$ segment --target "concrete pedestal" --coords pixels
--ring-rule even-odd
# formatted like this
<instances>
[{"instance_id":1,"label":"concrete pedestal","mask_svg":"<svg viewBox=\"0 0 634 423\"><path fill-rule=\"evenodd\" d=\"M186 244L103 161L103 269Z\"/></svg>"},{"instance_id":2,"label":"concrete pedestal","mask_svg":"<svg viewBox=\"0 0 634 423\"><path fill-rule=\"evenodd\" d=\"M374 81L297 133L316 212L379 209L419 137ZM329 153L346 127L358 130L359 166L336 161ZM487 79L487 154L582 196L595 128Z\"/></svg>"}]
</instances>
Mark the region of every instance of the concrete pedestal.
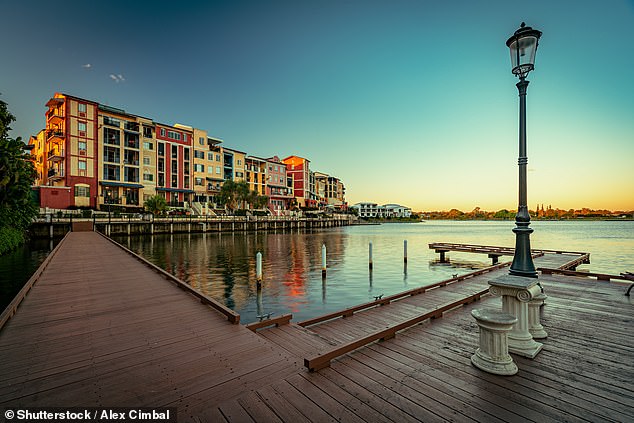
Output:
<instances>
[{"instance_id":1,"label":"concrete pedestal","mask_svg":"<svg viewBox=\"0 0 634 423\"><path fill-rule=\"evenodd\" d=\"M472 311L472 315L476 320L479 327L479 347L471 358L472 364L482 370L491 373L501 375L513 375L517 373L518 369L508 351L507 335L517 321L517 318L509 314L499 310L489 309L477 309Z\"/></svg>"},{"instance_id":2,"label":"concrete pedestal","mask_svg":"<svg viewBox=\"0 0 634 423\"><path fill-rule=\"evenodd\" d=\"M534 339L542 339L547 338L548 335L541 324L540 319L540 309L544 302L547 297L544 293L540 293L533 298L528 304L529 320L529 327L528 329Z\"/></svg>"},{"instance_id":3,"label":"concrete pedestal","mask_svg":"<svg viewBox=\"0 0 634 423\"><path fill-rule=\"evenodd\" d=\"M517 321L508 335L508 342L509 352L533 359L541 350L544 345L535 341L532 335L529 331L528 303L536 296L541 293L540 289L535 278L511 275L503 275L489 282L491 295L502 296L502 310L507 313L517 318Z\"/></svg>"}]
</instances>

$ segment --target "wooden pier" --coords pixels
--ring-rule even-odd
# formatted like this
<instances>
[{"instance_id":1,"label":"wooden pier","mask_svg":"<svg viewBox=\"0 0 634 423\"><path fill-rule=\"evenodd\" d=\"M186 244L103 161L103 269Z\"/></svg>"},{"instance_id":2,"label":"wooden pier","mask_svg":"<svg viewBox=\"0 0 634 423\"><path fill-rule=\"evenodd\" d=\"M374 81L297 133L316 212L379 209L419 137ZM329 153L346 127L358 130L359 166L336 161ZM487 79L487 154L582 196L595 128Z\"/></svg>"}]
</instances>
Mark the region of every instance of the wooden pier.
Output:
<instances>
[{"instance_id":1,"label":"wooden pier","mask_svg":"<svg viewBox=\"0 0 634 423\"><path fill-rule=\"evenodd\" d=\"M514 248L508 247L490 246L467 244L462 244L437 242L429 244L429 248L440 254L440 262L447 262L446 253L451 251L487 254L492 260L493 265L498 264L500 256L513 256L515 252ZM566 263L565 270L574 270L579 264L590 264L590 254L581 252L573 252L558 250L551 250L531 249L532 254L545 253L562 254L576 256L576 260L572 260Z\"/></svg>"},{"instance_id":2,"label":"wooden pier","mask_svg":"<svg viewBox=\"0 0 634 423\"><path fill-rule=\"evenodd\" d=\"M64 239L0 319L0 406L5 408L90 406L95 407L177 407L179 421L216 422L415 422L422 421L561 422L633 421L634 413L634 343L632 336L634 305L624 294L627 285L601 278L548 274L538 278L549 297L543 309L542 323L549 333L542 352L533 360L514 357L520 371L513 377L494 376L471 366L470 359L478 343L478 328L469 311L475 307L500 307L500 299L487 295L488 280L508 270L502 264L297 324L288 315L245 326L237 323L240 317L95 232L72 232ZM561 271L579 255L537 252L534 264Z\"/></svg>"}]
</instances>

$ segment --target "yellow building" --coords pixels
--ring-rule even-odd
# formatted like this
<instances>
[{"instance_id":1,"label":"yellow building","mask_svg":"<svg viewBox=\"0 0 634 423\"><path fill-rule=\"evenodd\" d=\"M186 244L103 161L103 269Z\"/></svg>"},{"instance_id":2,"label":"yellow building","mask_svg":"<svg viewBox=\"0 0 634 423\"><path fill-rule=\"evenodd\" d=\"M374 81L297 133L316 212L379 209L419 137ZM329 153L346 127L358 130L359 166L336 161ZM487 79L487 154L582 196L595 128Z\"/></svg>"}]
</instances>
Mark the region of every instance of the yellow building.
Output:
<instances>
[{"instance_id":1,"label":"yellow building","mask_svg":"<svg viewBox=\"0 0 634 423\"><path fill-rule=\"evenodd\" d=\"M267 169L267 160L248 155L245 159L245 179L249 186L249 190L257 192L260 195L266 195Z\"/></svg>"}]
</instances>

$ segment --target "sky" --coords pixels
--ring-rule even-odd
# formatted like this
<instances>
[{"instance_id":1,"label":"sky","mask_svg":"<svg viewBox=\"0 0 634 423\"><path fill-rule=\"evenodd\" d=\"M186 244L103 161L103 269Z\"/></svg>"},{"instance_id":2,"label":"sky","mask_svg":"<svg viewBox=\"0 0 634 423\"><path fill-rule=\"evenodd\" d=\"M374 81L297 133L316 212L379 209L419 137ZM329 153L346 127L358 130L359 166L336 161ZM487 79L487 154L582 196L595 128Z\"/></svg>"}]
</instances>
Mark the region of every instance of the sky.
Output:
<instances>
[{"instance_id":1,"label":"sky","mask_svg":"<svg viewBox=\"0 0 634 423\"><path fill-rule=\"evenodd\" d=\"M419 210L516 209L518 192L518 94L505 43L522 22L542 32L527 96L528 200L530 210L538 204L556 208L634 210L634 0L513 2L453 0L441 1L310 0L300 1L112 1L107 2L0 0L0 38L3 42L0 64L0 97L16 117L11 136L26 139L44 127L45 102L57 91L89 99L167 124L180 123L207 130L210 135L224 140L224 145L260 157L299 155L311 159L311 168L343 179L348 202L398 203Z\"/></svg>"}]
</instances>

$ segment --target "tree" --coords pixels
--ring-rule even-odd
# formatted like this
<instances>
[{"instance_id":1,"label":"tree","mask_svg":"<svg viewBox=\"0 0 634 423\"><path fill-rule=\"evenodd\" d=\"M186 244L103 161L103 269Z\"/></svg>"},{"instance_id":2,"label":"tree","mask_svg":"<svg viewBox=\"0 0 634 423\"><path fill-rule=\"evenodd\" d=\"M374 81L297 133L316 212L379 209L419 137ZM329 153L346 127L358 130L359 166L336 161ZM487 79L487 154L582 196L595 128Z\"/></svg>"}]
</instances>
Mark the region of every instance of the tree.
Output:
<instances>
[{"instance_id":1,"label":"tree","mask_svg":"<svg viewBox=\"0 0 634 423\"><path fill-rule=\"evenodd\" d=\"M265 195L256 195L256 198L254 202L254 207L257 209L263 209L267 207L269 201L269 197Z\"/></svg>"},{"instance_id":2,"label":"tree","mask_svg":"<svg viewBox=\"0 0 634 423\"><path fill-rule=\"evenodd\" d=\"M7 104L0 100L0 254L7 252L23 242L25 238L25 233L37 215L38 209L36 205L32 200L32 187L37 174L30 155L25 150L25 146L20 137L13 139L9 137L10 125L16 119L8 110Z\"/></svg>"},{"instance_id":3,"label":"tree","mask_svg":"<svg viewBox=\"0 0 634 423\"><path fill-rule=\"evenodd\" d=\"M149 198L144 202L144 206L145 210L155 215L159 215L164 213L168 208L167 202L165 198L159 195L156 195Z\"/></svg>"}]
</instances>

